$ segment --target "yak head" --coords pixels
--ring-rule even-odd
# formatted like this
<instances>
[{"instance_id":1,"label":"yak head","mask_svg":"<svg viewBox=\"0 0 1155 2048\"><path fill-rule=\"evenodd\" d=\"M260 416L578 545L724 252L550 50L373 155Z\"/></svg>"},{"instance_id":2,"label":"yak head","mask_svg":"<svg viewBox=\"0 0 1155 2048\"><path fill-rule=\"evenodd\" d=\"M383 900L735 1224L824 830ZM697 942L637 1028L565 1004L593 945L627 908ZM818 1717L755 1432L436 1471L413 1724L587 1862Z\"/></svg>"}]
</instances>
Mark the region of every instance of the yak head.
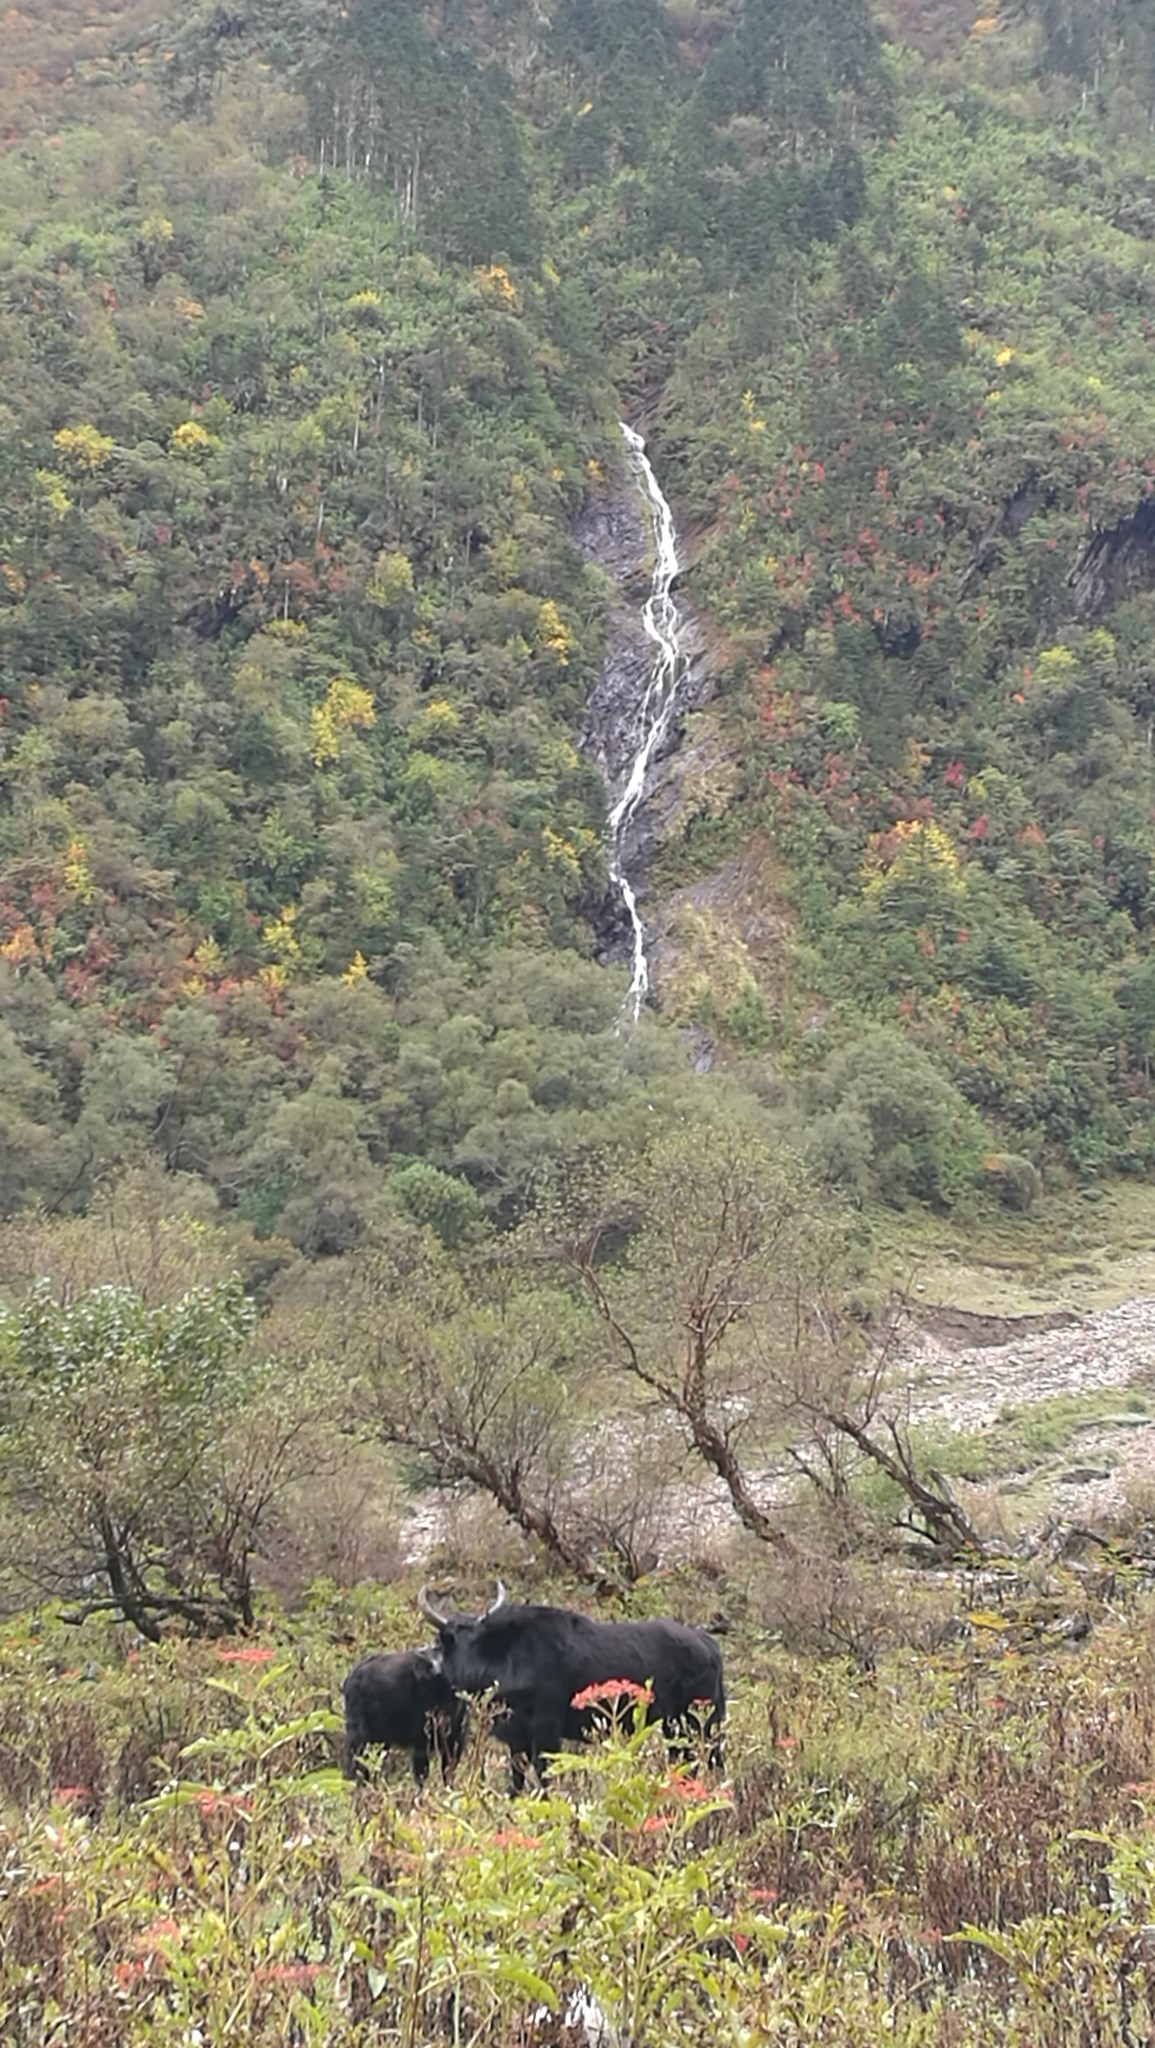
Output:
<instances>
[{"instance_id":1,"label":"yak head","mask_svg":"<svg viewBox=\"0 0 1155 2048\"><path fill-rule=\"evenodd\" d=\"M502 1673L494 1658L498 1646L493 1639L492 1618L508 1604L505 1588L499 1579L495 1599L478 1615L444 1613L434 1607L424 1587L419 1594L417 1604L420 1612L437 1630L437 1641L431 1654L437 1655L439 1671L456 1692L483 1692L499 1681Z\"/></svg>"}]
</instances>

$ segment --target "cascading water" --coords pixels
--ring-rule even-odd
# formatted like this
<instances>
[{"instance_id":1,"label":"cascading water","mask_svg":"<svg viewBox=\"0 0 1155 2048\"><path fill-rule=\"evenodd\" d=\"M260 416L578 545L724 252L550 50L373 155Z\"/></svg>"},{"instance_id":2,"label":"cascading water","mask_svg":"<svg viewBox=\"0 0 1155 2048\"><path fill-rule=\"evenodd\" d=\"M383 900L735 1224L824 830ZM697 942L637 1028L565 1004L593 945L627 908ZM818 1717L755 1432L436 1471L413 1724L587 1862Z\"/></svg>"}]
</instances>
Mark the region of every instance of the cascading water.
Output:
<instances>
[{"instance_id":1,"label":"cascading water","mask_svg":"<svg viewBox=\"0 0 1155 2048\"><path fill-rule=\"evenodd\" d=\"M679 567L673 513L658 483L640 434L622 421L629 465L642 491L653 538L654 556L650 593L642 614L643 629L654 649L645 688L635 719L636 747L623 784L608 813L609 874L624 903L633 933L633 972L626 1005L636 1020L650 989L645 928L637 908L636 894L623 868L623 839L628 825L643 799L647 774L656 749L668 731L687 664L681 644L681 621L671 588Z\"/></svg>"}]
</instances>

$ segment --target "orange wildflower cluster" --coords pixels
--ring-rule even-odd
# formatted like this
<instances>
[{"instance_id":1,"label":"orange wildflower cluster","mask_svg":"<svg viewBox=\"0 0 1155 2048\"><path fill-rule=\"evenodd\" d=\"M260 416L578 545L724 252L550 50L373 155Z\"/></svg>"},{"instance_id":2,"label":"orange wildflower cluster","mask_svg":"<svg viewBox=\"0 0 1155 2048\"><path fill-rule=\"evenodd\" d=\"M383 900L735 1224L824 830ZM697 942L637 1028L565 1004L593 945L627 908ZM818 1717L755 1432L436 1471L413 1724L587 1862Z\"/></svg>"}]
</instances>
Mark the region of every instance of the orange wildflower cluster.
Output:
<instances>
[{"instance_id":1,"label":"orange wildflower cluster","mask_svg":"<svg viewBox=\"0 0 1155 2048\"><path fill-rule=\"evenodd\" d=\"M700 1778L689 1776L673 1776L667 1782L667 1790L683 1803L693 1803L709 1799L714 1796L710 1787Z\"/></svg>"},{"instance_id":2,"label":"orange wildflower cluster","mask_svg":"<svg viewBox=\"0 0 1155 2048\"><path fill-rule=\"evenodd\" d=\"M179 1943L182 1938L182 1928L172 1916L161 1916L134 1937L132 1945L136 1953L133 1957L116 1962L114 1976L117 1986L123 1991L128 1991L132 1986L157 1974L155 1966L163 1962L163 1950L157 1947L157 1943Z\"/></svg>"},{"instance_id":3,"label":"orange wildflower cluster","mask_svg":"<svg viewBox=\"0 0 1155 2048\"><path fill-rule=\"evenodd\" d=\"M137 1949L151 1951L157 1941L163 1940L178 1941L182 1938L182 1930L180 1924L171 1916L163 1916L156 1919L145 1929L135 1937L134 1945Z\"/></svg>"},{"instance_id":4,"label":"orange wildflower cluster","mask_svg":"<svg viewBox=\"0 0 1155 2048\"><path fill-rule=\"evenodd\" d=\"M217 1655L220 1661L251 1665L257 1665L271 1661L275 1653L271 1648L249 1645L238 1647L218 1646Z\"/></svg>"},{"instance_id":5,"label":"orange wildflower cluster","mask_svg":"<svg viewBox=\"0 0 1155 2048\"><path fill-rule=\"evenodd\" d=\"M253 1973L254 1982L260 1984L276 1984L292 1989L307 1989L318 1977L329 1974L330 1966L322 1963L292 1962L256 1966Z\"/></svg>"},{"instance_id":6,"label":"orange wildflower cluster","mask_svg":"<svg viewBox=\"0 0 1155 2048\"><path fill-rule=\"evenodd\" d=\"M623 1699L635 1702L651 1703L653 1696L650 1689L625 1678L615 1678L588 1686L572 1696L570 1704L575 1710L601 1705L612 1705Z\"/></svg>"},{"instance_id":7,"label":"orange wildflower cluster","mask_svg":"<svg viewBox=\"0 0 1155 2048\"><path fill-rule=\"evenodd\" d=\"M242 1794L224 1794L206 1786L197 1793L196 1803L201 1816L208 1817L218 1814L231 1818L239 1815L247 1816L251 1810L251 1796Z\"/></svg>"}]
</instances>

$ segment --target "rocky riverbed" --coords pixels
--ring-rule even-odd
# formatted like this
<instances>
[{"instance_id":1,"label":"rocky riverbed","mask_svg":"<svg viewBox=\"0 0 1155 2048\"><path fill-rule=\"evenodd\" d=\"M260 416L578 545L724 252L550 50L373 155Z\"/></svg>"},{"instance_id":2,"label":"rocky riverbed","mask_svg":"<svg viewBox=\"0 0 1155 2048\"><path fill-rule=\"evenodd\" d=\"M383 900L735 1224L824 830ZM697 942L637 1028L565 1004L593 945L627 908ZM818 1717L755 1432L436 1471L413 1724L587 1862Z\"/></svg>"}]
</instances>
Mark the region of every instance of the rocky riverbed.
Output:
<instances>
[{"instance_id":1,"label":"rocky riverbed","mask_svg":"<svg viewBox=\"0 0 1155 2048\"><path fill-rule=\"evenodd\" d=\"M1038 1511L1093 1524L1113 1521L1147 1483L1155 1487L1155 1414L1126 1404L1123 1392L1149 1386L1155 1411L1155 1298L1154 1294L1084 1313L1063 1308L1048 1314L1007 1318L976 1315L948 1306L923 1306L912 1315L895 1350L889 1378L893 1401L917 1428L945 1427L979 1433L991 1429L1008 1413L1066 1396L1087 1399L1088 1412L1056 1454L1043 1458L990 1489L1011 1494L1035 1491ZM653 1537L666 1564L714 1550L738 1527L721 1483L690 1466L665 1490ZM401 1544L408 1562L426 1561L444 1543L454 1547L478 1516L488 1522L488 1513L460 1491L415 1496L405 1517ZM764 1504L783 1501L791 1483L781 1471L761 1475ZM1092 1397L1114 1387L1121 1391L1118 1408L1107 1413Z\"/></svg>"}]
</instances>

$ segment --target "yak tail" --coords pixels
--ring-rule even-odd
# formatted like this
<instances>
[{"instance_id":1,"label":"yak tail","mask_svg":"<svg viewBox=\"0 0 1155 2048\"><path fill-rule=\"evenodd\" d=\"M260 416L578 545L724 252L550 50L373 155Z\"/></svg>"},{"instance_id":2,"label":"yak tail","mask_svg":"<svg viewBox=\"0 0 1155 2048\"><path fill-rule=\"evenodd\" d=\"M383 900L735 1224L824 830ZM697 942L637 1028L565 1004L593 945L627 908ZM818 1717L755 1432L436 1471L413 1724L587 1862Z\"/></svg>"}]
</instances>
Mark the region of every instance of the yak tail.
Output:
<instances>
[{"instance_id":1,"label":"yak tail","mask_svg":"<svg viewBox=\"0 0 1155 2048\"><path fill-rule=\"evenodd\" d=\"M345 1754L344 1765L345 1775L355 1777L364 1775L363 1766L359 1766L359 1758L369 1742L368 1732L362 1710L350 1695L346 1694L344 1700L344 1744Z\"/></svg>"},{"instance_id":2,"label":"yak tail","mask_svg":"<svg viewBox=\"0 0 1155 2048\"><path fill-rule=\"evenodd\" d=\"M724 1769L724 1756L720 1735L721 1728L725 1718L727 1705L724 1680L719 1673L712 1709L705 1722L704 1733L711 1738L711 1746L708 1755L710 1769L720 1772Z\"/></svg>"}]
</instances>

